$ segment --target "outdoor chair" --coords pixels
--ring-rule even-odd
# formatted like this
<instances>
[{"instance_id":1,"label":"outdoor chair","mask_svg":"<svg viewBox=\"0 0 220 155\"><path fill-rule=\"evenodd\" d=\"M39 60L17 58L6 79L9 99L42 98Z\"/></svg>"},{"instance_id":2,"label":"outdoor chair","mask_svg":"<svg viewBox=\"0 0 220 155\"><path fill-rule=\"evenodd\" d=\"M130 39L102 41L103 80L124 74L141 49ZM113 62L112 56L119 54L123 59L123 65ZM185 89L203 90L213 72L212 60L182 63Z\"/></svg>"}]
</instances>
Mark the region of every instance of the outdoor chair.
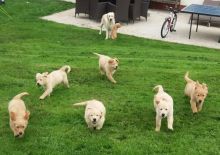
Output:
<instances>
[{"instance_id":1,"label":"outdoor chair","mask_svg":"<svg viewBox=\"0 0 220 155\"><path fill-rule=\"evenodd\" d=\"M135 19L136 20L138 17L140 21L141 11L141 0L134 0L134 3L131 3L129 6L129 17L132 21L133 19L133 24Z\"/></svg>"},{"instance_id":2,"label":"outdoor chair","mask_svg":"<svg viewBox=\"0 0 220 155\"><path fill-rule=\"evenodd\" d=\"M108 4L108 12L114 12L115 14L115 15L116 22L127 22L128 24L129 18L129 8L130 0L117 0L116 3L117 4L114 4L110 2Z\"/></svg>"},{"instance_id":3,"label":"outdoor chair","mask_svg":"<svg viewBox=\"0 0 220 155\"><path fill-rule=\"evenodd\" d=\"M150 2L150 0L143 0L141 6L141 15L143 18L144 16L147 22L148 12Z\"/></svg>"},{"instance_id":4,"label":"outdoor chair","mask_svg":"<svg viewBox=\"0 0 220 155\"><path fill-rule=\"evenodd\" d=\"M99 2L99 0L90 0L90 9L89 14L90 18L97 20L97 21L100 20L103 14L107 13L107 6L108 2Z\"/></svg>"},{"instance_id":5,"label":"outdoor chair","mask_svg":"<svg viewBox=\"0 0 220 155\"><path fill-rule=\"evenodd\" d=\"M76 2L75 6L76 4L75 9L75 18L77 13L79 16L79 13L89 14L89 4L90 0L76 0Z\"/></svg>"}]
</instances>

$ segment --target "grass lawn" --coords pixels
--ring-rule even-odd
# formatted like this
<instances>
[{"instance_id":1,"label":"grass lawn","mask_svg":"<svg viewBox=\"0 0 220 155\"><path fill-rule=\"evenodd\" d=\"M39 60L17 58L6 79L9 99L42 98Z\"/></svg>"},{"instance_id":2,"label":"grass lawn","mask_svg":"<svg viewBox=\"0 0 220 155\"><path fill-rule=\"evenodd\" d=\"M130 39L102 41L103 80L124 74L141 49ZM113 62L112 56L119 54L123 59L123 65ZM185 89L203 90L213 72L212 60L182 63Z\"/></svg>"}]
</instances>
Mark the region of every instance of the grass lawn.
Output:
<instances>
[{"instance_id":1,"label":"grass lawn","mask_svg":"<svg viewBox=\"0 0 220 155\"><path fill-rule=\"evenodd\" d=\"M23 155L30 154L34 155L39 154L132 154L188 154L192 155L205 154L215 155L220 154L220 122L220 50L157 41L122 35L115 41L109 40L105 42L104 36L98 36L98 31L50 22L39 19L39 17L71 8L73 4L56 0L29 0L30 4L25 2L28 0L8 0L4 7L14 19L10 20L0 12L0 141L0 154L18 154ZM25 136L21 139L14 138L9 126L9 119L7 107L10 99L17 94L24 91L28 91L31 95L24 98L26 105L31 112L31 116ZM153 107L153 95L152 88L158 84L162 84L167 92L174 98L174 132L169 132L164 119L160 134L155 132L155 113ZM58 68L65 64L72 66L72 71L69 75L70 89L60 86L56 88L51 96L40 102L38 98L44 91L35 85L35 76L36 72L51 71ZM93 98L99 99L104 102L107 110L106 122L102 130L93 132L87 129L84 119L84 108L73 108L71 104ZM187 70L190 71L190 78L207 83L209 90L209 94L205 102L203 111L196 116L192 114L189 102L183 92L185 84L183 76ZM116 85L112 84L98 73L98 59L91 52L101 53L120 58L120 66L115 76L118 83Z\"/></svg>"}]
</instances>

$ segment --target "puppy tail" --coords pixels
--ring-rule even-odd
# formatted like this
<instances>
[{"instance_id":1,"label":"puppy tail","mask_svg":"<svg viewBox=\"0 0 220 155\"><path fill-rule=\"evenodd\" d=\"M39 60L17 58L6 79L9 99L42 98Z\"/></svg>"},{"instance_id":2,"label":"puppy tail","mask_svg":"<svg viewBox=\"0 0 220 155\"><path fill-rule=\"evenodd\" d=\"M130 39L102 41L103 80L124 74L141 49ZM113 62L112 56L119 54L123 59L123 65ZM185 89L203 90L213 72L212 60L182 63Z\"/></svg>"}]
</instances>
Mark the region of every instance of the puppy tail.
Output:
<instances>
[{"instance_id":1,"label":"puppy tail","mask_svg":"<svg viewBox=\"0 0 220 155\"><path fill-rule=\"evenodd\" d=\"M102 54L95 53L92 54L99 56L98 57L102 56L100 55Z\"/></svg>"},{"instance_id":2,"label":"puppy tail","mask_svg":"<svg viewBox=\"0 0 220 155\"><path fill-rule=\"evenodd\" d=\"M189 72L186 72L185 76L184 77L185 81L188 82L192 82L194 81L190 79L189 76Z\"/></svg>"},{"instance_id":3,"label":"puppy tail","mask_svg":"<svg viewBox=\"0 0 220 155\"><path fill-rule=\"evenodd\" d=\"M87 105L87 101L83 102L73 104L73 106L86 106Z\"/></svg>"},{"instance_id":4,"label":"puppy tail","mask_svg":"<svg viewBox=\"0 0 220 155\"><path fill-rule=\"evenodd\" d=\"M24 93L21 93L15 96L13 99L21 99L21 97L28 95L30 94L26 92L22 92Z\"/></svg>"},{"instance_id":5,"label":"puppy tail","mask_svg":"<svg viewBox=\"0 0 220 155\"><path fill-rule=\"evenodd\" d=\"M158 85L154 87L153 90L157 92L163 92L164 91L162 85Z\"/></svg>"},{"instance_id":6,"label":"puppy tail","mask_svg":"<svg viewBox=\"0 0 220 155\"><path fill-rule=\"evenodd\" d=\"M68 73L71 71L71 67L68 65L66 65L62 67L59 69L65 72Z\"/></svg>"}]
</instances>

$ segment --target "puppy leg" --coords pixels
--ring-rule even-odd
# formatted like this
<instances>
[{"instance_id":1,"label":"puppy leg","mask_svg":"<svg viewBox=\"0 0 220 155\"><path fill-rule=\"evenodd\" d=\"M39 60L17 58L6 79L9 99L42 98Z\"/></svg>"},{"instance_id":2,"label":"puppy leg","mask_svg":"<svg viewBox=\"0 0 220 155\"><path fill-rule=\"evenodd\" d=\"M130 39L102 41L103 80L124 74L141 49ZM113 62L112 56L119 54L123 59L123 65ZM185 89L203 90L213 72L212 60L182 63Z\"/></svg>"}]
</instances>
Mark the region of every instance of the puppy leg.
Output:
<instances>
[{"instance_id":1,"label":"puppy leg","mask_svg":"<svg viewBox=\"0 0 220 155\"><path fill-rule=\"evenodd\" d=\"M103 75L105 74L105 72L102 66L101 65L100 63L99 66L100 74Z\"/></svg>"},{"instance_id":2,"label":"puppy leg","mask_svg":"<svg viewBox=\"0 0 220 155\"><path fill-rule=\"evenodd\" d=\"M158 116L156 116L156 126L155 131L159 132L160 131L161 123L161 118Z\"/></svg>"},{"instance_id":3,"label":"puppy leg","mask_svg":"<svg viewBox=\"0 0 220 155\"><path fill-rule=\"evenodd\" d=\"M111 31L108 31L108 37L111 38Z\"/></svg>"},{"instance_id":4,"label":"puppy leg","mask_svg":"<svg viewBox=\"0 0 220 155\"><path fill-rule=\"evenodd\" d=\"M46 90L40 97L40 99L44 99L46 96L50 96L50 94L51 94L53 89L51 88L50 88L46 89Z\"/></svg>"},{"instance_id":5,"label":"puppy leg","mask_svg":"<svg viewBox=\"0 0 220 155\"><path fill-rule=\"evenodd\" d=\"M109 37L109 35L108 37L109 33L107 29L106 32L106 39L105 37L106 41Z\"/></svg>"},{"instance_id":6,"label":"puppy leg","mask_svg":"<svg viewBox=\"0 0 220 155\"><path fill-rule=\"evenodd\" d=\"M173 130L173 115L171 115L167 117L168 127L168 129Z\"/></svg>"},{"instance_id":7,"label":"puppy leg","mask_svg":"<svg viewBox=\"0 0 220 155\"><path fill-rule=\"evenodd\" d=\"M202 110L203 104L202 102L200 105L199 103L197 107L198 111L199 112Z\"/></svg>"},{"instance_id":8,"label":"puppy leg","mask_svg":"<svg viewBox=\"0 0 220 155\"><path fill-rule=\"evenodd\" d=\"M107 77L112 83L116 83L116 82L112 76L112 73L109 72L108 71L106 75Z\"/></svg>"},{"instance_id":9,"label":"puppy leg","mask_svg":"<svg viewBox=\"0 0 220 155\"><path fill-rule=\"evenodd\" d=\"M102 22L100 26L100 30L99 34L101 35L102 34L102 30L103 24Z\"/></svg>"},{"instance_id":10,"label":"puppy leg","mask_svg":"<svg viewBox=\"0 0 220 155\"><path fill-rule=\"evenodd\" d=\"M99 124L96 129L99 130L102 128L105 120L102 116L102 119L101 119Z\"/></svg>"},{"instance_id":11,"label":"puppy leg","mask_svg":"<svg viewBox=\"0 0 220 155\"><path fill-rule=\"evenodd\" d=\"M64 77L63 83L68 87L66 88L69 88L69 84L68 79L66 74Z\"/></svg>"},{"instance_id":12,"label":"puppy leg","mask_svg":"<svg viewBox=\"0 0 220 155\"><path fill-rule=\"evenodd\" d=\"M196 105L196 104L192 99L190 100L191 108L193 113L197 113L198 111Z\"/></svg>"}]
</instances>

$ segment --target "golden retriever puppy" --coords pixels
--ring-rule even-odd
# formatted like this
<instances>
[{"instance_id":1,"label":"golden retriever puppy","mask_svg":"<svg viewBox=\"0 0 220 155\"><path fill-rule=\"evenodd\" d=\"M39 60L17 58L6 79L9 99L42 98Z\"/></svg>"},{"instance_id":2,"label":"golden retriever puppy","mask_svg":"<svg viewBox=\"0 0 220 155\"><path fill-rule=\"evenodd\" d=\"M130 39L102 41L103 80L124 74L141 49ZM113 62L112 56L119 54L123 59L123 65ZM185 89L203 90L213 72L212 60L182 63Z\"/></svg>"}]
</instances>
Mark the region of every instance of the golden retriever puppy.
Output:
<instances>
[{"instance_id":1,"label":"golden retriever puppy","mask_svg":"<svg viewBox=\"0 0 220 155\"><path fill-rule=\"evenodd\" d=\"M57 70L56 70L50 73L50 74L47 72L42 73L37 73L36 76L36 82L38 86L43 86L45 88L45 92L40 96L40 99L43 99L51 94L53 90L53 88L59 84L64 83L69 89L69 84L67 76L67 72L68 74L71 70L70 66L66 65Z\"/></svg>"},{"instance_id":2,"label":"golden retriever puppy","mask_svg":"<svg viewBox=\"0 0 220 155\"><path fill-rule=\"evenodd\" d=\"M166 118L167 116L167 121L168 129L173 130L173 120L174 122L173 113L173 100L171 96L165 92L164 91L162 86L161 85L157 85L154 89L156 92L155 96L154 97L154 107L156 111L156 126L155 131L160 131L161 123L162 118Z\"/></svg>"},{"instance_id":3,"label":"golden retriever puppy","mask_svg":"<svg viewBox=\"0 0 220 155\"><path fill-rule=\"evenodd\" d=\"M110 12L108 13L103 15L101 19L100 30L99 34L101 35L102 33L102 29L104 25L106 32L106 37L105 39L111 38L111 31L114 24L115 26L115 16L114 12Z\"/></svg>"},{"instance_id":4,"label":"golden retriever puppy","mask_svg":"<svg viewBox=\"0 0 220 155\"><path fill-rule=\"evenodd\" d=\"M186 73L184 78L187 83L185 87L185 95L189 97L190 97L190 101L191 107L193 113L196 113L202 110L202 108L204 101L208 94L208 88L206 84L204 83L200 84L198 81L196 82L189 78L189 72Z\"/></svg>"},{"instance_id":5,"label":"golden retriever puppy","mask_svg":"<svg viewBox=\"0 0 220 155\"><path fill-rule=\"evenodd\" d=\"M106 110L102 102L101 102L97 100L91 100L87 101L79 103L74 104L74 106L86 106L85 113L84 117L86 122L88 126L88 128L90 128L96 130L96 129L99 130L102 128L105 121L105 118Z\"/></svg>"},{"instance_id":6,"label":"golden retriever puppy","mask_svg":"<svg viewBox=\"0 0 220 155\"><path fill-rule=\"evenodd\" d=\"M105 74L109 80L113 83L116 83L115 79L113 77L114 74L117 69L118 69L119 61L117 58L111 58L108 56L102 55L97 53L93 53L99 57L99 66L100 72L103 76Z\"/></svg>"},{"instance_id":7,"label":"golden retriever puppy","mask_svg":"<svg viewBox=\"0 0 220 155\"><path fill-rule=\"evenodd\" d=\"M13 132L15 137L19 137L19 138L23 136L27 127L30 114L29 110L28 112L27 110L24 102L21 98L22 96L29 95L26 91L15 96L9 103L8 108L10 119L9 118L10 127Z\"/></svg>"},{"instance_id":8,"label":"golden retriever puppy","mask_svg":"<svg viewBox=\"0 0 220 155\"><path fill-rule=\"evenodd\" d=\"M113 40L117 38L117 32L118 28L122 27L121 26L121 24L120 23L116 23L112 28L111 35L111 37Z\"/></svg>"}]
</instances>

